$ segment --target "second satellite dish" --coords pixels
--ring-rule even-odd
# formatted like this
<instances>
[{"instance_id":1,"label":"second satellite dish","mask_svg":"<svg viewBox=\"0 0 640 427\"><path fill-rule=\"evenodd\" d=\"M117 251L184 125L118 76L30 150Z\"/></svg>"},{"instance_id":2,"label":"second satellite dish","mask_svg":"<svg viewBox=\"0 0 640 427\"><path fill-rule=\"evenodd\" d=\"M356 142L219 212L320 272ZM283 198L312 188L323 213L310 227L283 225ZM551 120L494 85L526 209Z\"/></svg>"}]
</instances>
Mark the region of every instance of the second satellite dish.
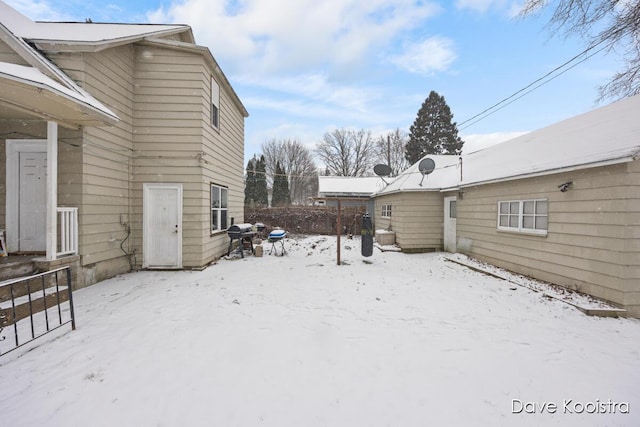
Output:
<instances>
[{"instance_id":1,"label":"second satellite dish","mask_svg":"<svg viewBox=\"0 0 640 427\"><path fill-rule=\"evenodd\" d=\"M421 186L425 176L433 172L435 168L435 163L433 159L429 158L423 158L418 165L418 169L422 175L422 178L419 185Z\"/></svg>"},{"instance_id":2,"label":"second satellite dish","mask_svg":"<svg viewBox=\"0 0 640 427\"><path fill-rule=\"evenodd\" d=\"M388 176L391 175L392 171L391 167L385 164L378 164L374 166L374 173L380 177L387 186L389 184L384 180L384 176Z\"/></svg>"},{"instance_id":3,"label":"second satellite dish","mask_svg":"<svg viewBox=\"0 0 640 427\"><path fill-rule=\"evenodd\" d=\"M420 161L418 168L419 170L422 175L427 175L431 173L435 168L435 161L430 158L425 158Z\"/></svg>"},{"instance_id":4,"label":"second satellite dish","mask_svg":"<svg viewBox=\"0 0 640 427\"><path fill-rule=\"evenodd\" d=\"M375 174L382 177L383 176L389 176L392 172L392 171L391 167L385 164L376 164L373 169Z\"/></svg>"}]
</instances>

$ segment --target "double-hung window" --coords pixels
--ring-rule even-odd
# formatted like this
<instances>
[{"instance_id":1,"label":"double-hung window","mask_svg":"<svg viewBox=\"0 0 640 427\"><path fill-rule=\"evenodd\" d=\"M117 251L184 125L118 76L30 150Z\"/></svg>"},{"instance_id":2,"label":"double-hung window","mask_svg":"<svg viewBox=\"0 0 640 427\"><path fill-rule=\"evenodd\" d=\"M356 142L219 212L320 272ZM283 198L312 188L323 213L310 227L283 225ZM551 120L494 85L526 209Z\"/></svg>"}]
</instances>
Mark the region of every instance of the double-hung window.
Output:
<instances>
[{"instance_id":1,"label":"double-hung window","mask_svg":"<svg viewBox=\"0 0 640 427\"><path fill-rule=\"evenodd\" d=\"M228 227L227 221L228 205L228 188L212 184L211 185L211 231L214 232L227 229Z\"/></svg>"},{"instance_id":2,"label":"double-hung window","mask_svg":"<svg viewBox=\"0 0 640 427\"><path fill-rule=\"evenodd\" d=\"M211 81L211 124L213 128L219 129L220 125L220 91L218 83L212 78Z\"/></svg>"},{"instance_id":3,"label":"double-hung window","mask_svg":"<svg viewBox=\"0 0 640 427\"><path fill-rule=\"evenodd\" d=\"M392 209L392 205L390 204L384 204L386 205L382 205L382 209L381 214L382 218L389 218L391 217Z\"/></svg>"},{"instance_id":4,"label":"double-hung window","mask_svg":"<svg viewBox=\"0 0 640 427\"><path fill-rule=\"evenodd\" d=\"M498 230L547 235L548 225L548 200L544 199L538 199L534 200L520 200L498 201Z\"/></svg>"}]
</instances>

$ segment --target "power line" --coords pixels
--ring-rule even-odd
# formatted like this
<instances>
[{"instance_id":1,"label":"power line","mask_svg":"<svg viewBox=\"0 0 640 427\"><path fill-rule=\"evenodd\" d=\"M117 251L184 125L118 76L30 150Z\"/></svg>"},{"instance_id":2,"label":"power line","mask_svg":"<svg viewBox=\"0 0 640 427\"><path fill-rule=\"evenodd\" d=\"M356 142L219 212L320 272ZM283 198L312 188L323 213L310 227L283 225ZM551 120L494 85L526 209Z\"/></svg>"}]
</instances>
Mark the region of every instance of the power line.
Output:
<instances>
[{"instance_id":1,"label":"power line","mask_svg":"<svg viewBox=\"0 0 640 427\"><path fill-rule=\"evenodd\" d=\"M461 131L473 125L497 112L530 93L542 86L548 83L582 63L603 50L607 48L607 46L605 46L564 70L544 81L540 82L541 79L539 79L520 90L491 107L469 119L464 121L463 123L468 123L467 125L460 128ZM469 122L478 116L478 119L471 122ZM531 87L538 82L540 83L533 87ZM526 92L522 93L521 92L526 90ZM519 94L520 96L514 97Z\"/></svg>"},{"instance_id":2,"label":"power line","mask_svg":"<svg viewBox=\"0 0 640 427\"><path fill-rule=\"evenodd\" d=\"M611 43L604 46L589 55L586 54L609 40L615 36L617 37L620 32L624 32L629 29L630 25L619 28L615 33L589 46L585 49L567 61L512 94L480 112L458 124L461 131L477 123L483 119L507 106L526 95L563 74L583 62L605 49L609 48ZM564 68L582 56L586 56L585 57L565 70L562 70ZM563 71L552 77L552 75L561 70Z\"/></svg>"}]
</instances>

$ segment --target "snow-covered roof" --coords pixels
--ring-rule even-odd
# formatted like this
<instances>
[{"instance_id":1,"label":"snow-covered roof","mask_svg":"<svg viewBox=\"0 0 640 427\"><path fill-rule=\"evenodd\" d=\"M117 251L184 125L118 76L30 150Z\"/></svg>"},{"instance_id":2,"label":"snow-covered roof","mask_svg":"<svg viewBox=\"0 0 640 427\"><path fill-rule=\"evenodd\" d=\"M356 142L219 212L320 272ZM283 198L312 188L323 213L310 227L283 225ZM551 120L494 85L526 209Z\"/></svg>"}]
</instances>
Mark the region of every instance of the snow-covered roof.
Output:
<instances>
[{"instance_id":1,"label":"snow-covered roof","mask_svg":"<svg viewBox=\"0 0 640 427\"><path fill-rule=\"evenodd\" d=\"M85 43L94 45L99 43L145 37L155 37L168 34L192 31L188 25L125 24L109 23L47 22L34 22L0 0L0 22L17 36L35 42L52 42L64 44Z\"/></svg>"},{"instance_id":2,"label":"snow-covered roof","mask_svg":"<svg viewBox=\"0 0 640 427\"><path fill-rule=\"evenodd\" d=\"M436 169L419 184L422 178L416 162L376 195L381 195L404 191L447 191L466 186L503 181L632 161L640 158L640 94L625 99L481 150L460 156L436 155L424 156L435 160Z\"/></svg>"},{"instance_id":3,"label":"snow-covered roof","mask_svg":"<svg viewBox=\"0 0 640 427\"><path fill-rule=\"evenodd\" d=\"M32 26L33 22L10 7L0 0L0 35L3 41L17 53L30 66L5 62L0 62L0 91L11 98L3 97L5 102L13 104L23 110L30 111L42 117L56 117L64 122L76 125L89 124L115 123L118 119L116 114L80 87L57 67L18 35L14 33L12 29Z\"/></svg>"},{"instance_id":4,"label":"snow-covered roof","mask_svg":"<svg viewBox=\"0 0 640 427\"><path fill-rule=\"evenodd\" d=\"M532 176L630 161L637 158L640 153L640 94L568 119L499 144L463 156L463 171L462 180L452 181L448 186L455 187L522 178Z\"/></svg>"},{"instance_id":5,"label":"snow-covered roof","mask_svg":"<svg viewBox=\"0 0 640 427\"><path fill-rule=\"evenodd\" d=\"M329 176L318 176L319 186L318 192L321 197L338 196L351 196L355 197L368 196L385 187L384 181L379 177L351 177Z\"/></svg>"},{"instance_id":6,"label":"snow-covered roof","mask_svg":"<svg viewBox=\"0 0 640 427\"><path fill-rule=\"evenodd\" d=\"M116 114L94 98L83 91L75 90L60 83L45 75L37 69L32 67L3 62L0 62L0 78L10 80L15 82L45 90L91 108L109 116L115 120L117 120Z\"/></svg>"},{"instance_id":7,"label":"snow-covered roof","mask_svg":"<svg viewBox=\"0 0 640 427\"><path fill-rule=\"evenodd\" d=\"M76 42L99 43L99 42L143 37L150 37L170 33L188 31L191 27L184 25L127 24L109 23L78 23L34 22L34 26L23 28L18 31L18 35L24 38L34 41L45 41Z\"/></svg>"},{"instance_id":8,"label":"snow-covered roof","mask_svg":"<svg viewBox=\"0 0 640 427\"><path fill-rule=\"evenodd\" d=\"M418 167L421 161L415 163L397 177L387 186L375 195L381 195L407 191L440 191L442 188L450 186L455 180L456 176L459 177L459 155L427 155L422 158L429 158L433 160L435 164L435 169L430 174L423 176Z\"/></svg>"}]
</instances>

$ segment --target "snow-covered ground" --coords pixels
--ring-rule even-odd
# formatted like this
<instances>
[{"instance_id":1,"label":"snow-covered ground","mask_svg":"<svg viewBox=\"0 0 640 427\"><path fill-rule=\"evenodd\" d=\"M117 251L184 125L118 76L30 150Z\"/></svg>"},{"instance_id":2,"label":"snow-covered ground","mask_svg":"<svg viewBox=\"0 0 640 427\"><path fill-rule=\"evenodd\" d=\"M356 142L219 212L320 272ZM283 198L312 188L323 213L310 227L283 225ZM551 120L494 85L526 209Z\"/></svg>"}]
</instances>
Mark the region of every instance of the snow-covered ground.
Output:
<instances>
[{"instance_id":1,"label":"snow-covered ground","mask_svg":"<svg viewBox=\"0 0 640 427\"><path fill-rule=\"evenodd\" d=\"M335 237L293 237L286 240L287 256L268 255L269 243L265 243L265 256L224 259L202 271L144 271L123 275L74 292L78 330L66 328L0 357L0 425L13 426L433 426L640 426L640 320L588 317L572 306L538 292L448 261L448 254L406 254L375 249L372 258L361 257L359 240L342 239L342 265L336 265Z\"/></svg>"}]
</instances>

